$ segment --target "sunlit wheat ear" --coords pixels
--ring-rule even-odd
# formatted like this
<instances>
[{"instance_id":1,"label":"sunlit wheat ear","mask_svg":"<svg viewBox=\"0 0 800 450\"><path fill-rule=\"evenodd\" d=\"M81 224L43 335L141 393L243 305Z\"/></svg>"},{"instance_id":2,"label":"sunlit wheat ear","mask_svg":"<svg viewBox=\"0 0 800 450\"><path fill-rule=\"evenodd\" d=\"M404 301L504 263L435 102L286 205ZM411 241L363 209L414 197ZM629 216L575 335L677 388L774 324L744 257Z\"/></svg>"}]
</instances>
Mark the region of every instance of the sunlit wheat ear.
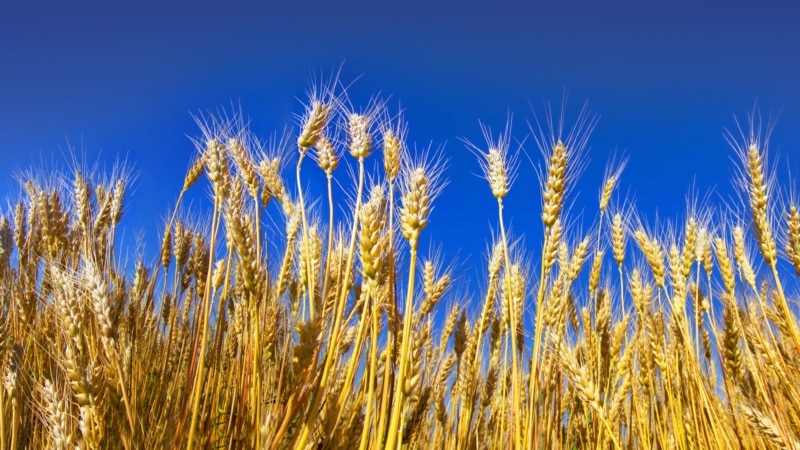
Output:
<instances>
[{"instance_id":1,"label":"sunlit wheat ear","mask_svg":"<svg viewBox=\"0 0 800 450\"><path fill-rule=\"evenodd\" d=\"M747 152L747 169L750 179L750 191L749 189L751 207L755 226L762 254L768 266L773 266L776 262L777 254L775 242L772 236L768 207L768 191L765 179L762 158L757 144L753 143L749 145Z\"/></svg>"},{"instance_id":2,"label":"sunlit wheat ear","mask_svg":"<svg viewBox=\"0 0 800 450\"><path fill-rule=\"evenodd\" d=\"M543 260L544 270L546 271L553 267L555 264L559 251L563 229L562 224L560 219L557 219L551 228L547 237Z\"/></svg>"},{"instance_id":3,"label":"sunlit wheat ear","mask_svg":"<svg viewBox=\"0 0 800 450\"><path fill-rule=\"evenodd\" d=\"M386 219L386 200L383 186L379 184L372 187L368 201L364 203L359 211L361 216L359 234L359 245L364 276L366 280L375 281L381 269L382 257L382 252L387 250L381 247L380 237L385 225Z\"/></svg>"},{"instance_id":4,"label":"sunlit wheat ear","mask_svg":"<svg viewBox=\"0 0 800 450\"><path fill-rule=\"evenodd\" d=\"M510 330L516 334L517 350L521 353L524 349L524 322L522 318L526 289L526 278L520 263L512 263L509 280L508 291L510 298L509 307L514 309L514 316L516 319L516 330Z\"/></svg>"},{"instance_id":5,"label":"sunlit wheat ear","mask_svg":"<svg viewBox=\"0 0 800 450\"><path fill-rule=\"evenodd\" d=\"M121 220L123 213L125 194L127 180L125 175L121 176L115 181L110 203L110 209L111 225L114 226L118 225Z\"/></svg>"},{"instance_id":6,"label":"sunlit wheat ear","mask_svg":"<svg viewBox=\"0 0 800 450\"><path fill-rule=\"evenodd\" d=\"M402 195L402 206L400 210L401 230L404 238L408 240L416 239L421 231L427 224L430 207L430 190L428 178L423 168L415 168L407 177L405 189Z\"/></svg>"},{"instance_id":7,"label":"sunlit wheat ear","mask_svg":"<svg viewBox=\"0 0 800 450\"><path fill-rule=\"evenodd\" d=\"M298 343L293 350L293 365L297 373L301 373L310 366L320 341L320 336L322 333L322 321L320 317L304 322L298 323L295 328L299 336Z\"/></svg>"},{"instance_id":8,"label":"sunlit wheat ear","mask_svg":"<svg viewBox=\"0 0 800 450\"><path fill-rule=\"evenodd\" d=\"M723 294L722 298L726 301L723 317L725 327L722 338L723 356L724 367L734 380L738 380L742 375L742 353L739 345L739 341L742 336L742 331L739 320L737 319L738 309L734 299L728 298L727 294Z\"/></svg>"},{"instance_id":9,"label":"sunlit wheat ear","mask_svg":"<svg viewBox=\"0 0 800 450\"><path fill-rule=\"evenodd\" d=\"M11 254L13 251L13 233L10 222L6 216L0 216L0 267L8 264Z\"/></svg>"},{"instance_id":10,"label":"sunlit wheat ear","mask_svg":"<svg viewBox=\"0 0 800 450\"><path fill-rule=\"evenodd\" d=\"M589 280L589 291L591 295L594 295L597 291L600 279L600 275L602 267L602 263L604 255L604 250L598 250L595 254L592 263Z\"/></svg>"},{"instance_id":11,"label":"sunlit wheat ear","mask_svg":"<svg viewBox=\"0 0 800 450\"><path fill-rule=\"evenodd\" d=\"M185 265L188 260L191 244L191 231L185 228L183 221L178 220L174 227L174 241L173 256L175 257L176 267L180 269Z\"/></svg>"},{"instance_id":12,"label":"sunlit wheat ear","mask_svg":"<svg viewBox=\"0 0 800 450\"><path fill-rule=\"evenodd\" d=\"M718 237L714 239L714 249L726 291L729 295L733 295L735 288L735 272L727 248L726 241L722 238Z\"/></svg>"},{"instance_id":13,"label":"sunlit wheat ear","mask_svg":"<svg viewBox=\"0 0 800 450\"><path fill-rule=\"evenodd\" d=\"M765 414L745 404L746 405L742 405L742 410L747 421L758 433L762 437L768 442L778 448L800 448L800 443L795 436L787 436L786 432L781 429L776 423ZM788 437L788 443L786 436Z\"/></svg>"},{"instance_id":14,"label":"sunlit wheat ear","mask_svg":"<svg viewBox=\"0 0 800 450\"><path fill-rule=\"evenodd\" d=\"M562 341L558 350L558 354L563 367L566 371L567 375L572 386L576 390L578 397L590 407L602 416L604 416L604 408L600 403L600 399L597 387L592 380L585 365L579 365L575 356L566 346Z\"/></svg>"},{"instance_id":15,"label":"sunlit wheat ear","mask_svg":"<svg viewBox=\"0 0 800 450\"><path fill-rule=\"evenodd\" d=\"M208 177L211 182L214 194L215 200L221 203L227 196L230 185L230 175L227 152L224 146L216 139L212 139L207 142L207 152L205 153L206 161L206 172Z\"/></svg>"},{"instance_id":16,"label":"sunlit wheat ear","mask_svg":"<svg viewBox=\"0 0 800 450\"><path fill-rule=\"evenodd\" d=\"M285 216L289 217L293 215L295 206L290 197L281 174L285 160L280 155L269 157L265 157L259 164L257 171L264 181L265 189L262 191L264 194L269 193L270 196L275 198L280 204Z\"/></svg>"},{"instance_id":17,"label":"sunlit wheat ear","mask_svg":"<svg viewBox=\"0 0 800 450\"><path fill-rule=\"evenodd\" d=\"M22 202L18 202L15 207L14 212L14 225L13 232L14 230L13 238L15 246L19 249L25 248L28 232L26 207Z\"/></svg>"},{"instance_id":18,"label":"sunlit wheat ear","mask_svg":"<svg viewBox=\"0 0 800 450\"><path fill-rule=\"evenodd\" d=\"M504 131L495 138L487 125L480 124L487 148L484 150L469 141L464 141L467 148L477 156L484 177L489 183L493 196L499 200L504 199L515 179L518 162L516 156L510 153L511 118L508 118Z\"/></svg>"},{"instance_id":19,"label":"sunlit wheat ear","mask_svg":"<svg viewBox=\"0 0 800 450\"><path fill-rule=\"evenodd\" d=\"M656 238L650 238L641 228L632 234L634 238L644 254L653 274L657 287L663 287L665 279L665 269L663 248Z\"/></svg>"},{"instance_id":20,"label":"sunlit wheat ear","mask_svg":"<svg viewBox=\"0 0 800 450\"><path fill-rule=\"evenodd\" d=\"M694 217L690 217L687 221L685 228L684 241L684 245L682 254L683 274L684 277L689 277L691 273L691 269L695 259L695 255L697 252L697 235L698 227L696 219Z\"/></svg>"},{"instance_id":21,"label":"sunlit wheat ear","mask_svg":"<svg viewBox=\"0 0 800 450\"><path fill-rule=\"evenodd\" d=\"M385 119L379 126L382 137L383 145L383 166L387 181L391 184L397 179L400 173L404 158L407 158L407 148L406 143L408 132L408 124L404 119L401 111L397 116L391 119Z\"/></svg>"},{"instance_id":22,"label":"sunlit wheat ear","mask_svg":"<svg viewBox=\"0 0 800 450\"><path fill-rule=\"evenodd\" d=\"M769 129L764 136L761 129L760 116L755 111L748 117L749 129L747 135L741 128L737 122L740 138L735 138L731 132L726 132L726 138L737 154L742 163L743 167L739 172L738 180L741 186L746 192L749 200L756 237L759 243L762 256L769 267L774 267L777 261L777 248L772 234L771 211L769 204L769 198L772 193L774 181L771 174L767 173L765 160L769 141Z\"/></svg>"},{"instance_id":23,"label":"sunlit wheat ear","mask_svg":"<svg viewBox=\"0 0 800 450\"><path fill-rule=\"evenodd\" d=\"M106 281L94 263L88 262L84 265L83 278L81 282L88 293L91 301L91 305L101 336L106 346L113 342L114 338L114 327L112 321L110 300Z\"/></svg>"},{"instance_id":24,"label":"sunlit wheat ear","mask_svg":"<svg viewBox=\"0 0 800 450\"><path fill-rule=\"evenodd\" d=\"M561 114L556 121L548 104L545 116L546 122L544 126L537 120L538 130L532 129L534 139L546 161L545 168L538 173L543 197L542 221L546 227L550 227L559 216L563 208L564 197L574 184L583 168L584 164L581 157L586 147L589 137L597 122L597 116L589 114L586 107L582 108L570 129L565 134L565 105L562 105Z\"/></svg>"},{"instance_id":25,"label":"sunlit wheat ear","mask_svg":"<svg viewBox=\"0 0 800 450\"><path fill-rule=\"evenodd\" d=\"M348 128L349 146L351 155L356 158L365 158L370 155L372 147L372 136L370 130L371 118L362 114L351 114L348 118Z\"/></svg>"},{"instance_id":26,"label":"sunlit wheat ear","mask_svg":"<svg viewBox=\"0 0 800 450\"><path fill-rule=\"evenodd\" d=\"M383 101L376 98L370 99L367 107L363 109L357 110L351 105L347 104L348 100L345 98L336 100L337 109L340 113L341 118L338 125L346 137L346 146L353 157L357 159L363 159L368 157L372 153L374 136L384 119L386 113Z\"/></svg>"},{"instance_id":27,"label":"sunlit wheat ear","mask_svg":"<svg viewBox=\"0 0 800 450\"><path fill-rule=\"evenodd\" d=\"M69 449L75 447L73 431L72 418L70 414L70 407L65 394L59 391L51 380L45 379L43 385L39 386L39 390L41 398L43 418L45 422L50 439L50 448L59 449Z\"/></svg>"},{"instance_id":28,"label":"sunlit wheat ear","mask_svg":"<svg viewBox=\"0 0 800 450\"><path fill-rule=\"evenodd\" d=\"M684 274L682 254L675 242L670 244L667 257L669 266L669 274L671 283L673 290L672 297L682 302L686 297L686 277Z\"/></svg>"},{"instance_id":29,"label":"sunlit wheat ear","mask_svg":"<svg viewBox=\"0 0 800 450\"><path fill-rule=\"evenodd\" d=\"M733 228L734 252L734 256L739 268L742 277L749 286L755 290L756 288L756 275L751 263L749 254L745 247L744 232L740 225Z\"/></svg>"},{"instance_id":30,"label":"sunlit wheat ear","mask_svg":"<svg viewBox=\"0 0 800 450\"><path fill-rule=\"evenodd\" d=\"M75 281L63 270L54 264L50 268L50 277L54 284L54 300L60 324L63 330L69 338L71 343L77 347L82 347L81 331L84 329L86 322L86 312L80 297L75 290Z\"/></svg>"},{"instance_id":31,"label":"sunlit wheat ear","mask_svg":"<svg viewBox=\"0 0 800 450\"><path fill-rule=\"evenodd\" d=\"M621 267L624 262L626 249L626 231L621 213L615 213L612 222L612 246L614 258L617 264Z\"/></svg>"},{"instance_id":32,"label":"sunlit wheat ear","mask_svg":"<svg viewBox=\"0 0 800 450\"><path fill-rule=\"evenodd\" d=\"M171 229L166 229L163 234L160 255L160 263L165 269L168 268L172 260L172 242L173 242Z\"/></svg>"},{"instance_id":33,"label":"sunlit wheat ear","mask_svg":"<svg viewBox=\"0 0 800 450\"><path fill-rule=\"evenodd\" d=\"M204 157L202 155L199 157L197 157L190 167L184 179L184 183L182 189L184 192L189 190L199 179L203 172L206 168L205 166L206 162Z\"/></svg>"},{"instance_id":34,"label":"sunlit wheat ear","mask_svg":"<svg viewBox=\"0 0 800 450\"><path fill-rule=\"evenodd\" d=\"M567 159L567 148L560 139L553 148L547 170L547 176L544 188L543 196L544 202L542 216L543 223L547 227L551 227L559 217L563 205L562 202L566 181Z\"/></svg>"},{"instance_id":35,"label":"sunlit wheat ear","mask_svg":"<svg viewBox=\"0 0 800 450\"><path fill-rule=\"evenodd\" d=\"M229 138L225 144L236 165L238 172L248 189L250 196L256 200L260 189L260 185L256 170L251 155L252 151L250 148L245 136ZM244 134L242 131L240 134Z\"/></svg>"},{"instance_id":36,"label":"sunlit wheat ear","mask_svg":"<svg viewBox=\"0 0 800 450\"><path fill-rule=\"evenodd\" d=\"M92 189L88 182L86 181L81 172L76 170L73 183L73 192L78 222L85 233L88 232L90 222L93 212L93 206L91 201L92 193Z\"/></svg>"},{"instance_id":37,"label":"sunlit wheat ear","mask_svg":"<svg viewBox=\"0 0 800 450\"><path fill-rule=\"evenodd\" d=\"M400 166L400 162L401 142L400 138L392 128L387 128L383 133L383 143L384 169L388 181L393 182L399 174Z\"/></svg>"},{"instance_id":38,"label":"sunlit wheat ear","mask_svg":"<svg viewBox=\"0 0 800 450\"><path fill-rule=\"evenodd\" d=\"M794 205L792 205L787 216L787 240L785 250L795 269L797 275L800 276L800 213Z\"/></svg>"},{"instance_id":39,"label":"sunlit wheat ear","mask_svg":"<svg viewBox=\"0 0 800 450\"><path fill-rule=\"evenodd\" d=\"M336 101L334 89L339 82L338 72L331 75L328 80L314 80L311 87L307 93L308 100L304 103L304 112L299 118L301 131L297 139L297 145L301 153L305 152L312 147L317 145L319 140L324 134L326 128L329 122L332 109Z\"/></svg>"},{"instance_id":40,"label":"sunlit wheat ear","mask_svg":"<svg viewBox=\"0 0 800 450\"><path fill-rule=\"evenodd\" d=\"M702 264L706 274L710 277L714 269L713 258L713 240L706 226L702 226L698 231L697 243L695 256L698 262Z\"/></svg>"},{"instance_id":41,"label":"sunlit wheat ear","mask_svg":"<svg viewBox=\"0 0 800 450\"><path fill-rule=\"evenodd\" d=\"M445 162L440 153L436 152L431 159L426 159L427 155L423 155L420 162L409 162L407 166L403 168L401 179L401 207L399 212L400 222L400 228L403 236L406 240L413 241L417 240L421 231L426 227L432 207L432 202L447 182L440 178Z\"/></svg>"},{"instance_id":42,"label":"sunlit wheat ear","mask_svg":"<svg viewBox=\"0 0 800 450\"><path fill-rule=\"evenodd\" d=\"M608 166L606 168L604 176L604 181L600 193L600 201L599 206L601 214L604 213L608 205L612 195L627 164L627 158L623 158L618 164L613 162Z\"/></svg>"},{"instance_id":43,"label":"sunlit wheat ear","mask_svg":"<svg viewBox=\"0 0 800 450\"><path fill-rule=\"evenodd\" d=\"M447 348L447 343L455 331L461 312L462 312L458 304L453 304L450 308L441 329L439 347L443 349Z\"/></svg>"},{"instance_id":44,"label":"sunlit wheat ear","mask_svg":"<svg viewBox=\"0 0 800 450\"><path fill-rule=\"evenodd\" d=\"M576 280L584 264L590 242L589 236L586 236L576 247L568 264L567 275L570 281Z\"/></svg>"},{"instance_id":45,"label":"sunlit wheat ear","mask_svg":"<svg viewBox=\"0 0 800 450\"><path fill-rule=\"evenodd\" d=\"M302 152L306 151L317 143L329 119L330 105L315 99L311 101L304 115L302 129L297 141L297 145Z\"/></svg>"},{"instance_id":46,"label":"sunlit wheat ear","mask_svg":"<svg viewBox=\"0 0 800 450\"><path fill-rule=\"evenodd\" d=\"M316 159L319 167L329 176L331 175L334 170L338 167L339 160L339 156L333 144L326 134L321 134L315 145L317 150L316 155Z\"/></svg>"}]
</instances>

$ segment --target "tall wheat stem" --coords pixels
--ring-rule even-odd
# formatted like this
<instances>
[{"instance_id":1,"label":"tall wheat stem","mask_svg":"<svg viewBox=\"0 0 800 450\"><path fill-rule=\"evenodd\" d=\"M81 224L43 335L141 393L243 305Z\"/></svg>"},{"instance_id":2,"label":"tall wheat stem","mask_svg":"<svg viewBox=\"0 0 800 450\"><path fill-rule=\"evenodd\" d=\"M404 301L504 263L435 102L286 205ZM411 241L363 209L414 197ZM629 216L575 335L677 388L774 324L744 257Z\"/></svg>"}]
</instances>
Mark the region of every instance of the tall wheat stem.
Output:
<instances>
[{"instance_id":1,"label":"tall wheat stem","mask_svg":"<svg viewBox=\"0 0 800 450\"><path fill-rule=\"evenodd\" d=\"M296 178L302 223L303 230L302 237L303 240L309 239L308 232L307 218L301 178L301 166L306 153L300 150L300 154L296 168ZM315 313L314 297L315 283L311 271L312 263L306 259L300 262L301 268L306 274L307 285L306 289L308 296L309 320L314 319L316 312Z\"/></svg>"},{"instance_id":2,"label":"tall wheat stem","mask_svg":"<svg viewBox=\"0 0 800 450\"><path fill-rule=\"evenodd\" d=\"M522 410L520 405L521 393L521 382L518 361L517 331L518 322L522 319L516 317L517 311L515 305L509 305L510 330L512 345L512 400L513 414L514 440L516 448L522 448ZM504 254L506 276L510 276L511 266L503 215L503 205L502 198L498 198L498 215Z\"/></svg>"},{"instance_id":3,"label":"tall wheat stem","mask_svg":"<svg viewBox=\"0 0 800 450\"><path fill-rule=\"evenodd\" d=\"M386 353L386 357L384 363L384 373L381 400L381 405L378 423L378 431L375 440L381 443L385 438L385 433L389 414L391 383L392 379L392 359L390 355L395 344L394 336L390 327L387 333L387 340L385 345ZM394 239L394 184L392 180L389 181L388 231L389 235L388 241L389 245L388 251L390 268L388 268L390 288L389 290L391 311L397 311L397 302L395 272Z\"/></svg>"},{"instance_id":4,"label":"tall wheat stem","mask_svg":"<svg viewBox=\"0 0 800 450\"><path fill-rule=\"evenodd\" d=\"M409 240L410 246L409 279L404 312L403 334L402 338L398 371L398 375L395 384L395 389L389 426L387 432L386 449L393 450L391 449L399 448L402 443L402 428L400 424L402 413L405 405L403 392L408 361L408 354L410 350L412 328L413 304L415 278L416 270L418 237L418 233L414 233Z\"/></svg>"},{"instance_id":5,"label":"tall wheat stem","mask_svg":"<svg viewBox=\"0 0 800 450\"><path fill-rule=\"evenodd\" d=\"M338 355L337 351L342 316L348 292L347 282L350 278L354 257L359 218L359 213L364 183L364 158L359 156L359 180L353 217L352 232L348 252L345 275L341 284L341 293L338 297L334 310L334 321L330 331L322 374L319 379L319 383L313 393L311 403L298 440L295 446L296 449L304 449L314 427L314 423L318 416L324 392L327 386L329 372Z\"/></svg>"},{"instance_id":6,"label":"tall wheat stem","mask_svg":"<svg viewBox=\"0 0 800 450\"><path fill-rule=\"evenodd\" d=\"M534 321L534 329L533 350L529 374L528 411L526 438L528 446L533 445L533 437L537 412L536 404L538 392L539 376L539 366L540 342L542 339L542 317L544 312L542 307L547 274L545 267L545 255L543 251L542 255L538 290L536 304L536 313ZM544 242L542 249L548 248L550 236L550 227L545 225L544 236Z\"/></svg>"},{"instance_id":7,"label":"tall wheat stem","mask_svg":"<svg viewBox=\"0 0 800 450\"><path fill-rule=\"evenodd\" d=\"M191 416L191 422L187 444L187 448L191 450L193 447L199 414L201 391L204 379L206 348L206 341L208 332L210 316L212 275L213 271L214 252L219 225L220 216L221 200L219 196L215 196L214 210L212 220L212 224L211 239L209 247L209 260L203 299L203 304L201 320L202 334L200 344L200 353L198 358L197 371L193 385L192 395L193 401Z\"/></svg>"}]
</instances>

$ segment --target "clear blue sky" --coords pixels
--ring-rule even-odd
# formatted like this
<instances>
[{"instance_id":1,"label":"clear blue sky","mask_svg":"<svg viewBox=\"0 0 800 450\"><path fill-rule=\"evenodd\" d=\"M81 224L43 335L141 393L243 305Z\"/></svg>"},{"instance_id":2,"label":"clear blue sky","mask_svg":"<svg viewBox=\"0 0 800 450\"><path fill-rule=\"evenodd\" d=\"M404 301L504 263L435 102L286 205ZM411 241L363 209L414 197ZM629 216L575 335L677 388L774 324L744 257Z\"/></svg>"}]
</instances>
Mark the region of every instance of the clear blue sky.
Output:
<instances>
[{"instance_id":1,"label":"clear blue sky","mask_svg":"<svg viewBox=\"0 0 800 450\"><path fill-rule=\"evenodd\" d=\"M724 197L729 193L732 152L723 137L723 128L734 126L733 115L745 116L757 101L763 113L780 113L772 140L783 174L790 163L800 173L800 27L796 26L800 8L791 2L657 2L653 1L477 2L229 2L213 5L202 2L31 2L4 2L0 16L0 195L16 189L10 175L43 160L63 163L67 144L83 149L88 160L112 161L117 154L127 156L139 175L127 205L126 236L144 231L150 253L159 245L154 234L176 197L193 148L187 136L198 135L190 114L238 103L252 120L254 130L263 137L293 125L311 71L328 70L345 61L343 77L347 81L363 75L353 88L353 98L365 100L378 90L405 106L412 142L444 146L451 162L446 175L451 182L438 201L427 235L442 245L445 261L456 257L483 268L482 255L495 223L495 203L485 182L476 176L480 167L458 138L481 142L479 119L500 130L509 111L514 114L514 137L525 138L532 105L541 114L543 99L559 104L565 91L569 96L568 113L576 113L584 101L601 117L590 144L591 161L577 189L593 208L606 160L615 148L631 157L620 188L633 194L641 212L671 218L683 212L685 195L694 179L701 193L716 186ZM529 244L539 244L539 195L533 168L523 157L520 175L507 200L515 231L528 234ZM540 156L530 140L525 147L534 158ZM461 274L474 277L473 268Z\"/></svg>"}]
</instances>

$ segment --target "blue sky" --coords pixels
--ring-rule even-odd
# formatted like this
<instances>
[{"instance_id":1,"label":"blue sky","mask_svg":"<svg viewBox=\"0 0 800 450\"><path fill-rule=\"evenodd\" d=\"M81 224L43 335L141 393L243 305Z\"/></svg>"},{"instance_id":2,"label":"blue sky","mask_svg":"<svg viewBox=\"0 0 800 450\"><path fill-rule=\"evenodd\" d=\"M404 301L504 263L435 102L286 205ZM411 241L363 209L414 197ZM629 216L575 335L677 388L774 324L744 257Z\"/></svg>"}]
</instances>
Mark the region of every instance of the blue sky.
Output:
<instances>
[{"instance_id":1,"label":"blue sky","mask_svg":"<svg viewBox=\"0 0 800 450\"><path fill-rule=\"evenodd\" d=\"M644 216L674 217L684 212L685 196L693 182L702 194L712 188L725 198L729 197L733 153L723 137L723 130L734 126L733 114L744 117L757 103L765 116L778 115L771 148L781 173L800 173L800 27L793 26L800 10L790 2L647 2L643 1L487 2L235 2L212 4L201 2L8 2L0 8L0 195L17 190L10 175L45 161L63 165L69 145L109 165L118 154L128 158L138 175L123 224L130 243L142 231L150 253L159 245L155 234L176 197L194 148L187 137L199 134L191 114L238 104L252 121L253 130L264 137L294 124L311 71L330 70L345 61L342 77L346 82L361 76L350 92L355 100L364 102L375 92L391 96L390 105L403 104L410 127L410 140L421 146L442 146L450 161L446 176L450 183L437 202L427 235L440 245L445 257L483 266L482 255L495 225L496 205L485 182L476 176L480 167L460 139L481 143L479 119L499 131L509 112L514 114L514 138L525 138L529 122L548 100L558 107L565 91L568 95L567 114L574 116L585 101L601 118L590 142L589 165L577 188L581 201L573 211L585 208L590 220L607 158L615 150L630 156L620 189L631 194ZM523 156L519 176L508 197L508 213L516 233L525 233L534 249L539 242L539 196L534 170ZM524 147L538 164L540 155L530 139ZM474 277L473 269L462 268L465 276Z\"/></svg>"}]
</instances>

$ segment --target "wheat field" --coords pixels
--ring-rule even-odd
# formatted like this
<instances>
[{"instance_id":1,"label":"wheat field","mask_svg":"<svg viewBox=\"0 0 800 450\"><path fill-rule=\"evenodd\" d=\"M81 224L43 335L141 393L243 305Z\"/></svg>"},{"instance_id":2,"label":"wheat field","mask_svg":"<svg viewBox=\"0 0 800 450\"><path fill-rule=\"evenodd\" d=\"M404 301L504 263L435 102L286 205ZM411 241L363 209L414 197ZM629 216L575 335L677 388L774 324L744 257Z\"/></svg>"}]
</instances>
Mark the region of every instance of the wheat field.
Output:
<instances>
[{"instance_id":1,"label":"wheat field","mask_svg":"<svg viewBox=\"0 0 800 450\"><path fill-rule=\"evenodd\" d=\"M463 142L477 160L489 194L497 200L494 235L487 229L488 250L472 306L457 300L452 265L418 248L429 221L448 222L433 207L448 178L441 153L410 150L404 118L378 99L353 107L341 82L333 78L310 88L297 119L300 131L283 140L261 141L238 114L199 115L195 156L159 240L147 244L159 249L157 260L126 261L117 237L131 177L127 170L102 175L76 166L59 174L31 174L0 219L0 370L0 449L47 448L489 449L524 448L726 449L800 448L800 332L794 293L800 273L800 212L794 198L776 179L768 161L768 140L753 116L742 132L728 135L739 164L737 175L742 204L707 204L672 222L648 223L618 192L626 161L610 162L597 197L594 226L582 232L570 216L569 199L595 120L587 112L565 127L552 123L537 130L531 141L541 154L539 199L543 234L529 241L543 244L526 249L508 230L503 208L521 161L507 128L497 135L484 127L485 142ZM184 194L206 187L209 220L190 219L184 212ZM327 196L303 192L311 172L327 180ZM347 198L333 198L340 183Z\"/></svg>"}]
</instances>

